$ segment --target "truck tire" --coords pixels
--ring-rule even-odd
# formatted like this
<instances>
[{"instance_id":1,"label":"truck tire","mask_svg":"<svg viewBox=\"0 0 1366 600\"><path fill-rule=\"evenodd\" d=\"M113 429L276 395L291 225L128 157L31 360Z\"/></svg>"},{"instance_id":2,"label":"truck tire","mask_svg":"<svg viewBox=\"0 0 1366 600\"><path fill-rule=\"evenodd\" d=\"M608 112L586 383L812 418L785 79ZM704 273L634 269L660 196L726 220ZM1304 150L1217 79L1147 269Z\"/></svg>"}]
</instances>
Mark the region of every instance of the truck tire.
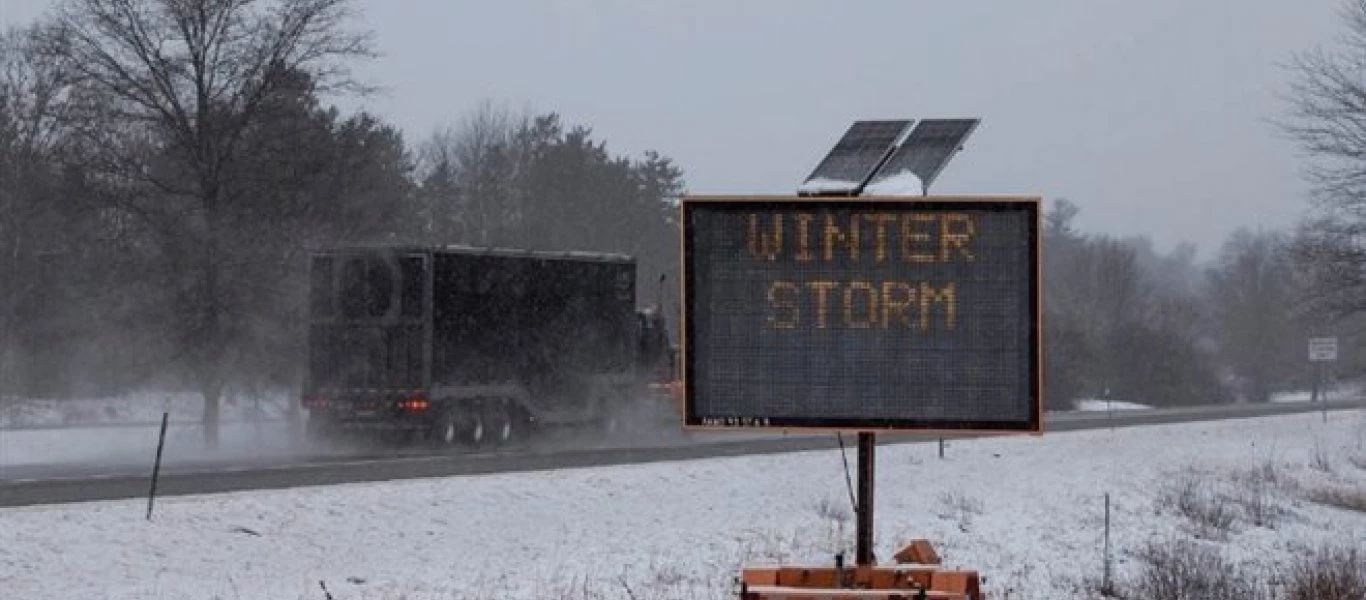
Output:
<instances>
[{"instance_id":1,"label":"truck tire","mask_svg":"<svg viewBox=\"0 0 1366 600\"><path fill-rule=\"evenodd\" d=\"M482 402L470 409L469 421L465 430L465 440L472 448L483 449L488 445L489 433L487 414L487 404Z\"/></svg>"},{"instance_id":2,"label":"truck tire","mask_svg":"<svg viewBox=\"0 0 1366 600\"><path fill-rule=\"evenodd\" d=\"M444 449L450 449L462 442L462 424L452 409L446 408L440 412L434 423L430 437L437 447Z\"/></svg>"},{"instance_id":3,"label":"truck tire","mask_svg":"<svg viewBox=\"0 0 1366 600\"><path fill-rule=\"evenodd\" d=\"M603 440L610 440L621 433L624 427L619 405L604 400L599 410L599 414L596 420L597 432Z\"/></svg>"},{"instance_id":4,"label":"truck tire","mask_svg":"<svg viewBox=\"0 0 1366 600\"><path fill-rule=\"evenodd\" d=\"M515 439L516 429L516 416L511 403L505 400L492 400L484 404L481 411L486 430L486 435L489 446L494 447L506 446Z\"/></svg>"}]
</instances>

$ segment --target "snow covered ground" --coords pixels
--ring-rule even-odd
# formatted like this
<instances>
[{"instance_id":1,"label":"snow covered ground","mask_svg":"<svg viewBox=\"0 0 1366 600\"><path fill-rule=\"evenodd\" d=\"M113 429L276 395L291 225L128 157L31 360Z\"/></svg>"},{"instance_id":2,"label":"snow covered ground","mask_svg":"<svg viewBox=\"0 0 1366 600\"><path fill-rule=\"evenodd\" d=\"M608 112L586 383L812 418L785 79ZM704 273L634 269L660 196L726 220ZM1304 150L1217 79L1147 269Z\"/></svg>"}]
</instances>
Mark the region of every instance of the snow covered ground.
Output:
<instances>
[{"instance_id":1,"label":"snow covered ground","mask_svg":"<svg viewBox=\"0 0 1366 600\"><path fill-rule=\"evenodd\" d=\"M87 464L135 465L150 468L158 442L159 425L149 425L142 427L121 427L117 428L79 427L56 430L44 429L0 430L0 479L4 479L6 468L40 465ZM245 423L224 423L220 431L220 447L212 452L204 448L202 428L198 424L174 423L168 426L163 458L165 465L216 459L285 457L300 454L299 430L285 422Z\"/></svg>"},{"instance_id":2,"label":"snow covered ground","mask_svg":"<svg viewBox=\"0 0 1366 600\"><path fill-rule=\"evenodd\" d=\"M859 182L854 181L830 179L826 178L814 178L803 183L799 190L801 192L810 192L814 193L834 191L848 191L857 187Z\"/></svg>"},{"instance_id":3,"label":"snow covered ground","mask_svg":"<svg viewBox=\"0 0 1366 600\"><path fill-rule=\"evenodd\" d=\"M1366 381L1347 381L1328 386L1323 393L1328 399L1333 400L1366 396ZM1279 403L1300 402L1309 402L1312 398L1312 392L1308 390L1284 392L1272 394L1271 402Z\"/></svg>"},{"instance_id":4,"label":"snow covered ground","mask_svg":"<svg viewBox=\"0 0 1366 600\"><path fill-rule=\"evenodd\" d=\"M1073 401L1074 410L1082 412L1099 412L1129 410L1147 410L1155 407L1140 402L1112 399L1108 401L1103 398L1079 398ZM1366 380L1349 380L1335 383L1326 387L1324 394L1329 400L1339 400L1366 397ZM1275 403L1311 402L1312 392L1307 390L1280 392L1272 394L1270 401Z\"/></svg>"},{"instance_id":5,"label":"snow covered ground","mask_svg":"<svg viewBox=\"0 0 1366 600\"><path fill-rule=\"evenodd\" d=\"M143 520L143 500L0 509L0 588L13 598L323 598L320 579L337 599L724 598L737 569L745 562L829 561L836 550L852 546L853 524L840 456L835 450L674 463L352 485L161 499L153 522ZM1328 424L1317 414L951 442L943 461L933 445L906 445L879 449L876 553L885 560L906 541L922 536L935 542L947 565L980 570L994 598L1070 597L1078 582L1101 574L1103 494L1113 495L1113 539L1120 576L1136 565L1129 554L1151 539L1192 535L1200 530L1164 499L1194 486L1226 500L1238 519L1212 543L1236 560L1274 564L1294 553L1297 544L1327 541L1366 547L1366 513L1327 507L1306 499L1308 492L1328 486L1366 491L1366 412L1331 412ZM1254 525L1253 514L1270 517L1267 525Z\"/></svg>"},{"instance_id":6,"label":"snow covered ground","mask_svg":"<svg viewBox=\"0 0 1366 600\"><path fill-rule=\"evenodd\" d=\"M19 398L0 398L0 429L126 423L144 423L159 422L164 411L169 411L171 420L196 421L202 417L203 403L200 395L191 393L159 393L147 392L108 397L81 398L58 400ZM291 399L282 394L273 394L266 398L224 397L221 407L223 421L272 420L283 419Z\"/></svg>"},{"instance_id":7,"label":"snow covered ground","mask_svg":"<svg viewBox=\"0 0 1366 600\"><path fill-rule=\"evenodd\" d=\"M1147 405L1131 402L1114 400L1096 399L1079 399L1074 402L1075 410L1086 412L1099 412L1133 410L1151 410L1153 407Z\"/></svg>"}]
</instances>

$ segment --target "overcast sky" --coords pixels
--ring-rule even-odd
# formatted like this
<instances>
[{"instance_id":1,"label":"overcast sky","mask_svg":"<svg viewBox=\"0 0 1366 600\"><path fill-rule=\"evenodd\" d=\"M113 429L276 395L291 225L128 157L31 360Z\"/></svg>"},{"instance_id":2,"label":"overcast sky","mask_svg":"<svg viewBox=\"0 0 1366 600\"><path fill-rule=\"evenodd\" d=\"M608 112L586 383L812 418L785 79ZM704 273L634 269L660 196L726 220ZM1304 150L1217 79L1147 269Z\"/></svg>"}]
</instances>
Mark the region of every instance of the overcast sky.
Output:
<instances>
[{"instance_id":1,"label":"overcast sky","mask_svg":"<svg viewBox=\"0 0 1366 600\"><path fill-rule=\"evenodd\" d=\"M1049 200L1065 196L1083 207L1079 225L1094 232L1150 235L1164 251L1181 239L1196 242L1205 256L1236 226L1285 226L1302 213L1306 203L1296 150L1266 121L1284 115L1283 91L1291 75L1281 66L1292 53L1331 41L1339 33L1336 0L1093 0L933 2L922 0L843 1L629 0L534 1L367 0L364 13L385 56L364 69L365 77L390 89L365 105L399 124L411 139L421 139L437 124L456 120L483 99L562 114L570 122L587 124L619 154L655 148L679 161L694 193L791 193L854 119L980 116L984 122L930 191L941 193L1037 193ZM5 24L26 23L51 3L45 0L0 0Z\"/></svg>"}]
</instances>

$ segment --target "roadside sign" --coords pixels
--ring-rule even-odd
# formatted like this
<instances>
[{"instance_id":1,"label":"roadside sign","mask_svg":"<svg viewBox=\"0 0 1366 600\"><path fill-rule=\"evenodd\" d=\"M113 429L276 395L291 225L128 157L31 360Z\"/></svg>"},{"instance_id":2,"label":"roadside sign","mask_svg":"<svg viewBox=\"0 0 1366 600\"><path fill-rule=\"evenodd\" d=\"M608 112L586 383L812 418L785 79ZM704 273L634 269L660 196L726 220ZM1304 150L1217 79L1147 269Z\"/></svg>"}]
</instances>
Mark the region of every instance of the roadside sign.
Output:
<instances>
[{"instance_id":1,"label":"roadside sign","mask_svg":"<svg viewBox=\"0 0 1366 600\"><path fill-rule=\"evenodd\" d=\"M685 426L705 428L1038 432L1042 430L1038 197L901 197L819 198L741 197L685 197L683 204L685 307Z\"/></svg>"},{"instance_id":2,"label":"roadside sign","mask_svg":"<svg viewBox=\"0 0 1366 600\"><path fill-rule=\"evenodd\" d=\"M1336 337L1323 337L1319 338L1310 338L1308 349L1310 361L1318 362L1331 361L1336 361L1338 357L1338 341Z\"/></svg>"}]
</instances>

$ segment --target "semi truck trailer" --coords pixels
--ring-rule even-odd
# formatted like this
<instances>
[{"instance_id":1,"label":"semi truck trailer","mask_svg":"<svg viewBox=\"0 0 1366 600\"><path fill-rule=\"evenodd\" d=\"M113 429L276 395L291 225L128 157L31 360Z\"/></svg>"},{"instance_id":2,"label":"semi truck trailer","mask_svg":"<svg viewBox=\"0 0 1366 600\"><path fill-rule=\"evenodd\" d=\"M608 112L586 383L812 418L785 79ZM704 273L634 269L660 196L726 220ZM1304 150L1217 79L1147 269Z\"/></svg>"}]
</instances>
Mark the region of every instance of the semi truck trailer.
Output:
<instances>
[{"instance_id":1,"label":"semi truck trailer","mask_svg":"<svg viewBox=\"0 0 1366 600\"><path fill-rule=\"evenodd\" d=\"M533 437L546 428L562 426L593 427L607 435L649 413L659 403L657 391L676 377L675 353L662 312L657 307L637 308L637 273L634 258L617 254L455 246L355 246L316 250L309 255L308 359L300 402L308 412L307 431L312 439L330 439L362 433L452 447L494 447Z\"/></svg>"}]
</instances>

